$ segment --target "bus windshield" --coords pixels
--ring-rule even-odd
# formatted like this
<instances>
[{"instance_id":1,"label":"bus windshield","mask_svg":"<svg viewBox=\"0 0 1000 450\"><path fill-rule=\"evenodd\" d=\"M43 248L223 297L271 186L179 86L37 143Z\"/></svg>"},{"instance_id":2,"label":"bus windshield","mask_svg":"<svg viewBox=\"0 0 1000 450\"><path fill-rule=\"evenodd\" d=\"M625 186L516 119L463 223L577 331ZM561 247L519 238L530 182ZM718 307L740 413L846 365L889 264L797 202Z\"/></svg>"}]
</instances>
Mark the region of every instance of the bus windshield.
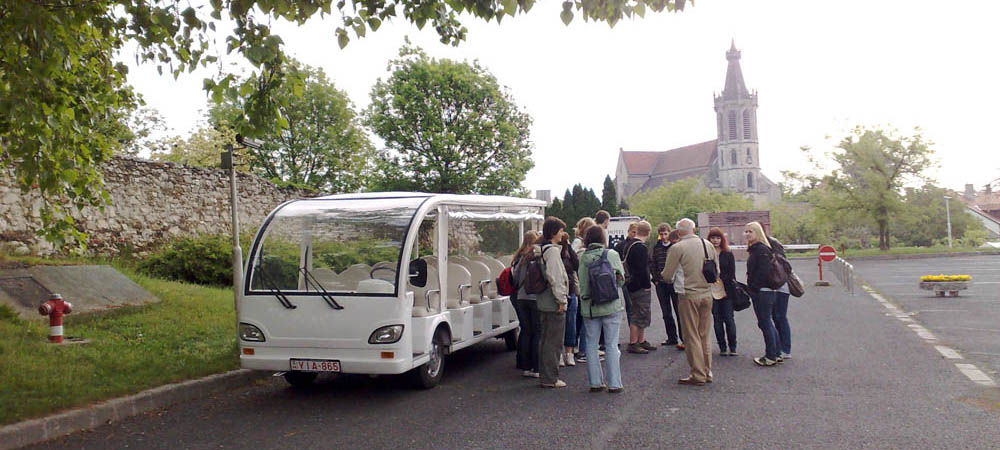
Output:
<instances>
[{"instance_id":1,"label":"bus windshield","mask_svg":"<svg viewBox=\"0 0 1000 450\"><path fill-rule=\"evenodd\" d=\"M401 251L414 214L426 197L404 197L375 199L309 199L292 202L279 209L267 224L253 255L249 277L251 294L267 294L277 292L287 295L305 294L314 295L319 290L341 295L396 296Z\"/></svg>"}]
</instances>

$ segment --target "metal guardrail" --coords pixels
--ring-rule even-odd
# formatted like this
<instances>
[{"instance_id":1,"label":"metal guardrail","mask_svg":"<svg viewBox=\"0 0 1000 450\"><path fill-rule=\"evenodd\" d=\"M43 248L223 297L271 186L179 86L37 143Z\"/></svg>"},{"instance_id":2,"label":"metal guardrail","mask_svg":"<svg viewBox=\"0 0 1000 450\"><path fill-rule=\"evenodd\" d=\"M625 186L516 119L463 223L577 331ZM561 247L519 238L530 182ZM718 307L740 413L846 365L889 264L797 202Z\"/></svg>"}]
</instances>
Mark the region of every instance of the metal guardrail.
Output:
<instances>
[{"instance_id":1,"label":"metal guardrail","mask_svg":"<svg viewBox=\"0 0 1000 450\"><path fill-rule=\"evenodd\" d=\"M835 275L838 279L852 295L855 295L856 283L855 273L853 265L838 256L831 262L827 264L832 268Z\"/></svg>"},{"instance_id":2,"label":"metal guardrail","mask_svg":"<svg viewBox=\"0 0 1000 450\"><path fill-rule=\"evenodd\" d=\"M819 248L820 244L785 244L783 246L785 250L815 250ZM744 250L748 247L745 245L730 245L730 249L739 249Z\"/></svg>"}]
</instances>

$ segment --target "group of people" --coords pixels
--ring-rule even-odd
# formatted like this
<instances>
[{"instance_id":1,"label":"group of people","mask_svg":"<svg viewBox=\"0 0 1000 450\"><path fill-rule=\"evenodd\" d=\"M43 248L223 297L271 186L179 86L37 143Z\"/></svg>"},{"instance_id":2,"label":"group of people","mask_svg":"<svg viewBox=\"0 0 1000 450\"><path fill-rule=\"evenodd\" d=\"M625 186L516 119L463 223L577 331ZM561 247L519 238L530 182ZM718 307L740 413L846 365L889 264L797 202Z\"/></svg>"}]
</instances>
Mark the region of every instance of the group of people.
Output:
<instances>
[{"instance_id":1,"label":"group of people","mask_svg":"<svg viewBox=\"0 0 1000 450\"><path fill-rule=\"evenodd\" d=\"M657 225L657 241L650 252L646 243L653 229L646 220L630 224L626 238L611 249L608 244L609 214L603 210L576 223L573 240L566 231L566 223L555 217L545 218L541 232L527 231L511 263L513 279L518 288L512 298L521 328L517 344L516 365L525 377L539 378L541 387L558 388L567 386L559 377L560 367L586 363L590 392L622 393L623 389L618 338L623 319L627 322L629 339L624 351L644 355L659 348L646 339L645 332L651 322L651 303L653 288L660 303L667 338L661 345L685 351L691 374L678 380L679 385L702 385L712 382L712 354L708 328L713 325L721 356L738 356L733 300L737 294L735 258L721 229L712 227L705 241L696 234L694 221L686 218L677 222L674 228L667 224ZM791 339L787 313L789 293L787 285L771 290L767 285L772 251L784 256L782 244L766 234L760 224L752 221L743 228L749 250L746 284L765 344L765 354L752 360L758 366L773 366L791 358ZM610 298L598 279L602 273L613 273L614 285ZM540 292L537 281L530 280L532 269L542 274L546 285Z\"/></svg>"}]
</instances>

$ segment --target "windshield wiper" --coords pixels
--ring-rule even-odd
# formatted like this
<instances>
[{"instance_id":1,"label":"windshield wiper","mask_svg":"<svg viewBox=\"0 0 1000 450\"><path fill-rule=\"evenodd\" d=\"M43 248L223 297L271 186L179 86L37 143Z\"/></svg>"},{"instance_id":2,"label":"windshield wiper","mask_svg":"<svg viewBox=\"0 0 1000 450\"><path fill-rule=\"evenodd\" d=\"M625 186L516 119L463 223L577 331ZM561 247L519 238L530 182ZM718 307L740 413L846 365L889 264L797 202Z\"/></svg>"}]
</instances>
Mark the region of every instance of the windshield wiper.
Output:
<instances>
[{"instance_id":1,"label":"windshield wiper","mask_svg":"<svg viewBox=\"0 0 1000 450\"><path fill-rule=\"evenodd\" d=\"M298 307L291 303L287 297L264 273L264 272L258 264L255 268L256 274L260 276L265 285L268 289L283 306L288 309L295 309Z\"/></svg>"},{"instance_id":2,"label":"windshield wiper","mask_svg":"<svg viewBox=\"0 0 1000 450\"><path fill-rule=\"evenodd\" d=\"M311 287L315 290L321 292L321 296L332 309L339 310L344 309L321 284L305 267L299 268L300 272L304 274L304 277L307 287Z\"/></svg>"}]
</instances>

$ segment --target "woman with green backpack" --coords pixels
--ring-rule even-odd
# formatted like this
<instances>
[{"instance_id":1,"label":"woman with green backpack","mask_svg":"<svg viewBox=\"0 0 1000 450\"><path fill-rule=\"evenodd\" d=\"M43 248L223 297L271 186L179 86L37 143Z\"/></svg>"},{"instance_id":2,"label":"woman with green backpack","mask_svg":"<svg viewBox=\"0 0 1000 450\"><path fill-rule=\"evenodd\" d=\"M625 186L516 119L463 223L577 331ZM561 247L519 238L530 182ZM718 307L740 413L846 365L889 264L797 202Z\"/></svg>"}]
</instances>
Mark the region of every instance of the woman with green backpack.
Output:
<instances>
[{"instance_id":1,"label":"woman with green backpack","mask_svg":"<svg viewBox=\"0 0 1000 450\"><path fill-rule=\"evenodd\" d=\"M602 377L601 361L598 355L599 336L603 330L605 336L616 341L619 334L624 308L623 297L621 287L624 283L624 268L618 253L605 247L605 235L602 227L591 227L586 232L585 239L586 251L581 255L578 270L580 298L580 311L584 319L586 338L585 352L590 392L599 392L606 389L609 393L620 393L623 389L620 362L621 353L614 341L606 345L606 366Z\"/></svg>"}]
</instances>

